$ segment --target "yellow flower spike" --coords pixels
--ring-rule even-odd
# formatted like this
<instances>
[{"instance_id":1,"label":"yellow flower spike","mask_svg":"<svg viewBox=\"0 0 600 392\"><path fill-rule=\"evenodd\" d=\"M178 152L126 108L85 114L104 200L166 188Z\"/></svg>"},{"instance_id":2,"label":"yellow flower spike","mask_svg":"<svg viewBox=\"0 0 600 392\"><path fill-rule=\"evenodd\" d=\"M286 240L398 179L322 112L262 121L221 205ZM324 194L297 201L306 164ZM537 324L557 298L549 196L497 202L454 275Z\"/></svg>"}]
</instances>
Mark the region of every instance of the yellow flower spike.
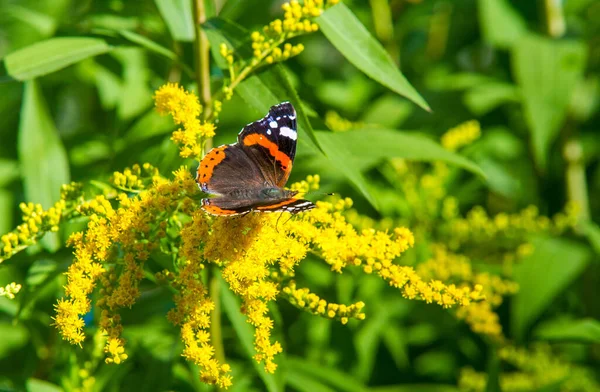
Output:
<instances>
[{"instance_id":1,"label":"yellow flower spike","mask_svg":"<svg viewBox=\"0 0 600 392\"><path fill-rule=\"evenodd\" d=\"M210 124L201 124L198 118L202 111L202 108L196 95L186 91L180 86L174 83L169 83L159 88L155 93L154 98L157 111L162 115L170 114L176 124L184 126L173 133L172 140L180 146L180 155L185 158L192 156L199 157L201 150L201 142L202 138L209 138L214 136L214 125Z\"/></svg>"},{"instance_id":2,"label":"yellow flower spike","mask_svg":"<svg viewBox=\"0 0 600 392\"><path fill-rule=\"evenodd\" d=\"M462 147L470 144L481 136L480 124L476 120L472 120L461 124L456 127L449 130L442 136L441 141L443 147L451 151L456 151Z\"/></svg>"},{"instance_id":3,"label":"yellow flower spike","mask_svg":"<svg viewBox=\"0 0 600 392\"><path fill-rule=\"evenodd\" d=\"M109 355L105 360L106 363L110 363L119 364L124 361L129 357L125 352L122 339L114 338L109 338L103 351Z\"/></svg>"}]
</instances>

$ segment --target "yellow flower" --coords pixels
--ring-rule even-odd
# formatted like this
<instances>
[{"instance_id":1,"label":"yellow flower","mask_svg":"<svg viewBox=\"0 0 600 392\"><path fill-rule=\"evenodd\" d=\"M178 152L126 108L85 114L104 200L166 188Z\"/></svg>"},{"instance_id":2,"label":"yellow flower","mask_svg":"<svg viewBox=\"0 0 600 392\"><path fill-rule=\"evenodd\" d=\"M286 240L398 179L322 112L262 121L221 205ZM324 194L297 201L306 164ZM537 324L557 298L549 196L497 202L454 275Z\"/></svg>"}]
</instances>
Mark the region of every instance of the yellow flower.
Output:
<instances>
[{"instance_id":1,"label":"yellow flower","mask_svg":"<svg viewBox=\"0 0 600 392\"><path fill-rule=\"evenodd\" d=\"M0 297L4 296L10 299L14 299L16 294L19 292L22 287L21 285L14 282L12 282L4 287L0 287Z\"/></svg>"},{"instance_id":2,"label":"yellow flower","mask_svg":"<svg viewBox=\"0 0 600 392\"><path fill-rule=\"evenodd\" d=\"M443 147L451 151L456 151L462 147L470 144L479 138L481 134L480 124L475 119L461 124L449 130L442 136L441 141Z\"/></svg>"},{"instance_id":3,"label":"yellow flower","mask_svg":"<svg viewBox=\"0 0 600 392\"><path fill-rule=\"evenodd\" d=\"M198 117L202 113L202 108L196 95L190 92L185 91L182 87L174 83L168 83L157 90L154 97L157 111L163 115L170 114L177 125L181 125L184 127L173 132L172 140L180 146L180 155L185 158L192 157L199 159L202 153L202 144L205 139L213 137L215 133L215 128L213 123L201 123Z\"/></svg>"}]
</instances>

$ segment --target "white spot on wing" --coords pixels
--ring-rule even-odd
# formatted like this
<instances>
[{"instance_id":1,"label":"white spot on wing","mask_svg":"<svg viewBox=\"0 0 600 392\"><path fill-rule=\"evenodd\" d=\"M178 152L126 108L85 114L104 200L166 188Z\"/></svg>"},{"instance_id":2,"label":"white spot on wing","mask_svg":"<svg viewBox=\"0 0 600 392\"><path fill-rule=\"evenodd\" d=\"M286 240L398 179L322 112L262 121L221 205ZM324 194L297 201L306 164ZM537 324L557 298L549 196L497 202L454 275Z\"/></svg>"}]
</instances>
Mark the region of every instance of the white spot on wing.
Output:
<instances>
[{"instance_id":1,"label":"white spot on wing","mask_svg":"<svg viewBox=\"0 0 600 392\"><path fill-rule=\"evenodd\" d=\"M270 121L269 126L274 129L278 127L278 123L275 121Z\"/></svg>"},{"instance_id":2,"label":"white spot on wing","mask_svg":"<svg viewBox=\"0 0 600 392\"><path fill-rule=\"evenodd\" d=\"M267 131L268 136L269 135L273 134L272 133L272 132L269 128Z\"/></svg>"},{"instance_id":3,"label":"white spot on wing","mask_svg":"<svg viewBox=\"0 0 600 392\"><path fill-rule=\"evenodd\" d=\"M285 127L280 127L280 135L283 136L287 137L293 140L296 140L297 138L297 132L294 130L288 127L287 127L283 126Z\"/></svg>"},{"instance_id":4,"label":"white spot on wing","mask_svg":"<svg viewBox=\"0 0 600 392\"><path fill-rule=\"evenodd\" d=\"M294 120L296 119L296 115L294 114L292 114L288 116L290 118L288 119Z\"/></svg>"}]
</instances>

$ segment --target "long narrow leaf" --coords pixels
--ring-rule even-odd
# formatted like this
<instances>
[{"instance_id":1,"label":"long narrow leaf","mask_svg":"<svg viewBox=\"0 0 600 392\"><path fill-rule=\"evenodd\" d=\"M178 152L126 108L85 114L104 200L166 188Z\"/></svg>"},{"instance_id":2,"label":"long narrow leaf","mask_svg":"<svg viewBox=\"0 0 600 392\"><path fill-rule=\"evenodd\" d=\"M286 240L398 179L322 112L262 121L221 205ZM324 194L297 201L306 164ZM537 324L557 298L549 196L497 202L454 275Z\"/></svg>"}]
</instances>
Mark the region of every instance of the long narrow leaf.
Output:
<instances>
[{"instance_id":1,"label":"long narrow leaf","mask_svg":"<svg viewBox=\"0 0 600 392\"><path fill-rule=\"evenodd\" d=\"M430 111L427 103L407 80L382 46L368 31L347 6L340 2L326 11L320 16L315 19L321 30L329 41L338 49L347 60L371 78L401 95L409 99L424 109Z\"/></svg>"},{"instance_id":2,"label":"long narrow leaf","mask_svg":"<svg viewBox=\"0 0 600 392\"><path fill-rule=\"evenodd\" d=\"M54 38L36 43L11 53L5 57L6 68L9 75L18 80L25 81L33 78L51 73L88 58L108 52L112 48L103 40L98 38L78 37L70 37L68 38Z\"/></svg>"},{"instance_id":3,"label":"long narrow leaf","mask_svg":"<svg viewBox=\"0 0 600 392\"><path fill-rule=\"evenodd\" d=\"M50 115L40 88L35 80L26 83L19 127L18 148L19 158L25 191L25 199L35 203L39 203L45 208L49 208L59 199L61 185L69 183L70 179L69 165L66 152L53 121ZM55 233L47 234L45 245L55 251L59 246L58 239Z\"/></svg>"}]
</instances>

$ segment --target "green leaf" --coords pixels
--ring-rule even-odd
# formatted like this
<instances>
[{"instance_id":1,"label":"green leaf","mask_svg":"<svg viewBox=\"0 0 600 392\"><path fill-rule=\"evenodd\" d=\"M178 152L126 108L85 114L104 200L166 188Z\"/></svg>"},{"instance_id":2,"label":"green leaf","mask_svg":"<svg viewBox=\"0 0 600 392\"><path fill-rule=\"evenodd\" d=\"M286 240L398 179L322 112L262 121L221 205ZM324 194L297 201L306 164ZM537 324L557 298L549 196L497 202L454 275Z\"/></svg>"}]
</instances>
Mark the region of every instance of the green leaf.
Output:
<instances>
[{"instance_id":1,"label":"green leaf","mask_svg":"<svg viewBox=\"0 0 600 392\"><path fill-rule=\"evenodd\" d=\"M216 17L208 19L202 26L203 29L209 41L211 53L214 60L221 69L227 69L228 65L226 61L220 53L220 47L221 43L225 43L230 49L234 49L234 56L240 56L246 58L252 56L251 48L248 30L241 26L231 21Z\"/></svg>"},{"instance_id":2,"label":"green leaf","mask_svg":"<svg viewBox=\"0 0 600 392\"><path fill-rule=\"evenodd\" d=\"M326 11L320 16L315 19L321 30L329 41L338 49L347 60L371 78L401 95L409 99L424 109L430 111L428 104L424 100L407 80L382 46L368 31L345 4L339 3Z\"/></svg>"},{"instance_id":3,"label":"green leaf","mask_svg":"<svg viewBox=\"0 0 600 392\"><path fill-rule=\"evenodd\" d=\"M537 237L532 240L535 251L515 268L515 282L519 284L519 292L513 297L511 313L512 330L517 339L522 339L525 335L527 329L568 285L581 274L591 257L588 249L577 243L563 239L547 237Z\"/></svg>"},{"instance_id":4,"label":"green leaf","mask_svg":"<svg viewBox=\"0 0 600 392\"><path fill-rule=\"evenodd\" d=\"M26 390L30 392L61 392L64 390L60 386L41 379L29 378L26 382Z\"/></svg>"},{"instance_id":5,"label":"green leaf","mask_svg":"<svg viewBox=\"0 0 600 392\"><path fill-rule=\"evenodd\" d=\"M290 371L286 375L286 380L288 385L301 392L335 392L335 390L325 385L321 382L317 380L306 374L298 372L294 369L290 369Z\"/></svg>"},{"instance_id":6,"label":"green leaf","mask_svg":"<svg viewBox=\"0 0 600 392\"><path fill-rule=\"evenodd\" d=\"M131 127L124 136L122 145L120 145L123 149L127 149L132 143L136 143L154 137L166 134L174 130L174 126L172 121L169 117L160 115L154 110L150 110L149 112L138 119Z\"/></svg>"},{"instance_id":7,"label":"green leaf","mask_svg":"<svg viewBox=\"0 0 600 392\"><path fill-rule=\"evenodd\" d=\"M0 357L5 358L9 356L10 352L21 348L27 344L29 335L27 330L21 323L15 324L3 322L0 325L0 336L3 336L0 340Z\"/></svg>"},{"instance_id":8,"label":"green leaf","mask_svg":"<svg viewBox=\"0 0 600 392\"><path fill-rule=\"evenodd\" d=\"M241 16L245 14L249 9L256 9L262 5L260 0L227 0L220 12L219 15L221 17L232 21L237 19Z\"/></svg>"},{"instance_id":9,"label":"green leaf","mask_svg":"<svg viewBox=\"0 0 600 392\"><path fill-rule=\"evenodd\" d=\"M379 209L377 201L373 196L369 190L368 184L358 167L356 156L349 152L345 145L338 143L342 139L336 133L326 132L316 132L321 145L326 155L332 166L337 168L350 182L369 202L374 208Z\"/></svg>"},{"instance_id":10,"label":"green leaf","mask_svg":"<svg viewBox=\"0 0 600 392\"><path fill-rule=\"evenodd\" d=\"M5 57L5 63L8 74L14 78L21 81L29 80L33 78L51 73L90 57L99 55L108 52L111 48L104 40L96 38L80 37L54 38L33 44L24 48L11 53Z\"/></svg>"},{"instance_id":11,"label":"green leaf","mask_svg":"<svg viewBox=\"0 0 600 392\"><path fill-rule=\"evenodd\" d=\"M394 324L388 326L383 333L383 340L386 347L392 356L398 369L407 369L410 362L406 333L404 329L398 325Z\"/></svg>"},{"instance_id":12,"label":"green leaf","mask_svg":"<svg viewBox=\"0 0 600 392\"><path fill-rule=\"evenodd\" d=\"M506 83L488 83L490 84L478 85L466 92L463 99L465 104L470 110L474 114L478 116L482 116L499 106L506 103L520 102L519 90L514 85Z\"/></svg>"},{"instance_id":13,"label":"green leaf","mask_svg":"<svg viewBox=\"0 0 600 392\"><path fill-rule=\"evenodd\" d=\"M160 55L173 60L178 61L178 57L175 53L144 36L127 30L122 30L118 32L122 37L142 47Z\"/></svg>"},{"instance_id":14,"label":"green leaf","mask_svg":"<svg viewBox=\"0 0 600 392\"><path fill-rule=\"evenodd\" d=\"M541 169L546 169L550 146L557 136L565 120L569 103L575 88L582 78L585 67L587 53L585 44L578 41L559 41L534 35L527 35L514 46L512 54L512 64L513 72L520 87L524 105L526 119L530 128L534 158Z\"/></svg>"},{"instance_id":15,"label":"green leaf","mask_svg":"<svg viewBox=\"0 0 600 392\"><path fill-rule=\"evenodd\" d=\"M335 387L335 391L348 391L352 392L357 391L364 391L366 390L365 386L351 375L332 368L323 366L300 358L288 358L286 362L286 369L287 371L306 375L318 381Z\"/></svg>"},{"instance_id":16,"label":"green leaf","mask_svg":"<svg viewBox=\"0 0 600 392\"><path fill-rule=\"evenodd\" d=\"M476 164L460 155L447 150L437 143L425 136L393 130L381 129L363 129L336 133L325 132L316 132L320 140L326 133L329 140L334 144L338 146L356 159L368 159L373 163L385 158L403 158L416 161L443 161L463 168L485 178L485 174Z\"/></svg>"},{"instance_id":17,"label":"green leaf","mask_svg":"<svg viewBox=\"0 0 600 392\"><path fill-rule=\"evenodd\" d=\"M146 53L140 48L132 47L120 48L114 51L113 56L123 65L123 81L119 104L117 112L120 118L125 120L130 119L140 114L152 106L152 92L149 87L149 80L151 76L151 72L149 68Z\"/></svg>"},{"instance_id":18,"label":"green leaf","mask_svg":"<svg viewBox=\"0 0 600 392\"><path fill-rule=\"evenodd\" d=\"M273 374L266 373L262 365L254 360L255 351L253 343L254 339L252 327L247 323L247 319L240 311L240 302L230 290L225 280L219 279L220 290L223 308L229 319L242 345L243 350L251 362L257 373L264 383L269 392L274 392L283 390L278 385L276 378Z\"/></svg>"},{"instance_id":19,"label":"green leaf","mask_svg":"<svg viewBox=\"0 0 600 392\"><path fill-rule=\"evenodd\" d=\"M600 343L600 321L593 319L588 318L584 319L576 320L561 319L545 322L536 328L533 334L537 339L556 341L591 343Z\"/></svg>"},{"instance_id":20,"label":"green leaf","mask_svg":"<svg viewBox=\"0 0 600 392\"><path fill-rule=\"evenodd\" d=\"M439 384L404 384L400 385L388 386L371 388L370 390L373 392L459 392L459 389L455 386L451 385Z\"/></svg>"},{"instance_id":21,"label":"green leaf","mask_svg":"<svg viewBox=\"0 0 600 392\"><path fill-rule=\"evenodd\" d=\"M195 40L195 31L192 10L192 2L188 0L155 0L155 3L174 40L180 41L191 42Z\"/></svg>"},{"instance_id":22,"label":"green leaf","mask_svg":"<svg viewBox=\"0 0 600 392\"><path fill-rule=\"evenodd\" d=\"M486 42L493 46L506 49L510 48L516 42L527 33L527 27L525 22L519 13L515 11L507 0L479 0L478 5L480 25L482 29L482 34Z\"/></svg>"},{"instance_id":23,"label":"green leaf","mask_svg":"<svg viewBox=\"0 0 600 392\"><path fill-rule=\"evenodd\" d=\"M298 142L312 151L319 145L318 141L310 123L303 110L301 103L297 94L287 79L284 71L275 66L264 72L258 75L251 76L235 88L235 92L250 106L254 108L258 116L264 116L268 111L270 107L284 101L290 101L294 106L297 112L298 132L299 133ZM290 84L286 88L275 84L277 83Z\"/></svg>"},{"instance_id":24,"label":"green leaf","mask_svg":"<svg viewBox=\"0 0 600 392\"><path fill-rule=\"evenodd\" d=\"M69 165L66 152L47 107L39 86L36 80L25 82L25 89L19 126L18 145L18 151L25 192L25 199L35 203L39 203L45 208L51 207L60 197L61 185L70 183ZM45 245L51 250L56 250L59 246L58 236L52 233L45 236Z\"/></svg>"}]
</instances>

